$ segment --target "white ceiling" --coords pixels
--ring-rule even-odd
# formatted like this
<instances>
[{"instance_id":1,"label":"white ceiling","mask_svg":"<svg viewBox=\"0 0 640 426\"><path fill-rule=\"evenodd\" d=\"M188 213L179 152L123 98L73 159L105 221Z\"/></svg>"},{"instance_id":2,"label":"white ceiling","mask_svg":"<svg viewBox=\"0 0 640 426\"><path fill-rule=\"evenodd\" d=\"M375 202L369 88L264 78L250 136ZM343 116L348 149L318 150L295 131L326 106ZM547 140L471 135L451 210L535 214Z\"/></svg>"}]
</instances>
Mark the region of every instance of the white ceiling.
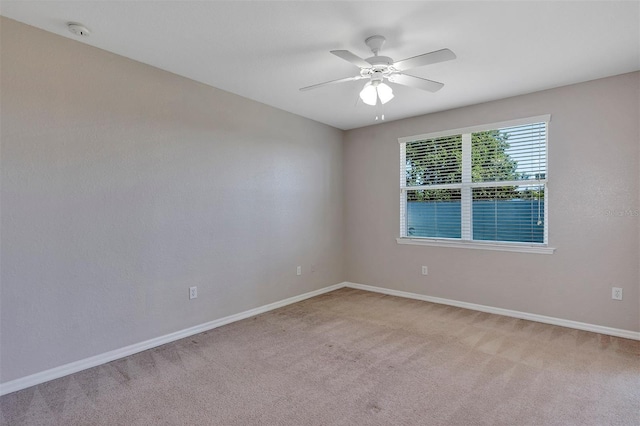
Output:
<instances>
[{"instance_id":1,"label":"white ceiling","mask_svg":"<svg viewBox=\"0 0 640 426\"><path fill-rule=\"evenodd\" d=\"M356 67L330 54L330 50L347 49L365 58L371 56L363 40L370 35L380 34L388 38L381 54L398 60L447 47L454 51L459 59L416 69L407 73L445 83L445 87L435 94L392 84L396 97L384 107L387 121L438 111L633 71L640 70L640 1L505 2L361 1L326 2L322 1L4 1L0 11L2 15L192 79L342 129L351 129L375 123L375 109L357 100L364 81L355 81L300 93L300 87L358 74ZM81 39L68 32L65 24L70 21L81 22L92 30L91 37Z\"/></svg>"}]
</instances>

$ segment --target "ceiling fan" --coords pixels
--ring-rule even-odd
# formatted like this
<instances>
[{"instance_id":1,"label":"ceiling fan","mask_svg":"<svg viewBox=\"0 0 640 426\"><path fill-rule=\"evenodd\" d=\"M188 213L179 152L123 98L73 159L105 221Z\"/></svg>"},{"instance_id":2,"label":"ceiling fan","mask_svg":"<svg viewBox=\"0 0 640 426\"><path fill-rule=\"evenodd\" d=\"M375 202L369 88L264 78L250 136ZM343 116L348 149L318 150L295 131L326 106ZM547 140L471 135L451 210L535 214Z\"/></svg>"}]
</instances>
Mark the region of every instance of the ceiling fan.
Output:
<instances>
[{"instance_id":1,"label":"ceiling fan","mask_svg":"<svg viewBox=\"0 0 640 426\"><path fill-rule=\"evenodd\" d=\"M440 90L444 85L443 83L405 74L404 71L418 67L455 59L456 55L450 49L442 49L395 62L389 57L377 55L387 39L379 34L366 38L365 43L371 50L374 56L364 59L347 50L332 50L331 53L347 61L360 68L359 75L321 83L301 88L300 91L306 91L328 85L364 79L368 80L360 93L360 97L365 104L375 106L379 99L382 105L394 98L392 88L383 82L387 80L393 83L433 92Z\"/></svg>"}]
</instances>

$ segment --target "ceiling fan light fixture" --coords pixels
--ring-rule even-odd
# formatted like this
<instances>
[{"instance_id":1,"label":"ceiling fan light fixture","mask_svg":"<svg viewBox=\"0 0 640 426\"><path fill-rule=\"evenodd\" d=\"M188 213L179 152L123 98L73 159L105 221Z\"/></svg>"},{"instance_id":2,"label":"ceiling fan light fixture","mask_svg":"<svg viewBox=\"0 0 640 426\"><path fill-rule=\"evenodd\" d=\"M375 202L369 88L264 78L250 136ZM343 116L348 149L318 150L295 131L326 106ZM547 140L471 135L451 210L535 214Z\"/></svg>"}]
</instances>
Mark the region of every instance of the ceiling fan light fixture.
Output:
<instances>
[{"instance_id":1,"label":"ceiling fan light fixture","mask_svg":"<svg viewBox=\"0 0 640 426\"><path fill-rule=\"evenodd\" d=\"M364 79L369 80L360 91L359 96L363 103L372 106L378 106L378 98L382 106L394 98L394 94L392 88L385 84L385 80L395 84L406 86L430 92L435 92L441 89L445 84L423 78L410 75L402 72L415 68L456 59L456 55L450 50L446 48L411 57L400 61L395 61L390 57L378 55L385 41L384 37L380 35L375 35L366 39L365 43L371 50L373 56L365 59L347 50L331 50L330 53L345 61L359 68L359 73L353 76L300 88L301 92L328 85Z\"/></svg>"},{"instance_id":2,"label":"ceiling fan light fixture","mask_svg":"<svg viewBox=\"0 0 640 426\"><path fill-rule=\"evenodd\" d=\"M385 84L385 83L381 83L377 85L377 92L379 97L382 104L385 104L392 99L393 99L394 95L391 87Z\"/></svg>"},{"instance_id":3,"label":"ceiling fan light fixture","mask_svg":"<svg viewBox=\"0 0 640 426\"><path fill-rule=\"evenodd\" d=\"M378 93L375 86L370 82L366 83L359 96L364 103L368 105L375 106L377 102Z\"/></svg>"}]
</instances>

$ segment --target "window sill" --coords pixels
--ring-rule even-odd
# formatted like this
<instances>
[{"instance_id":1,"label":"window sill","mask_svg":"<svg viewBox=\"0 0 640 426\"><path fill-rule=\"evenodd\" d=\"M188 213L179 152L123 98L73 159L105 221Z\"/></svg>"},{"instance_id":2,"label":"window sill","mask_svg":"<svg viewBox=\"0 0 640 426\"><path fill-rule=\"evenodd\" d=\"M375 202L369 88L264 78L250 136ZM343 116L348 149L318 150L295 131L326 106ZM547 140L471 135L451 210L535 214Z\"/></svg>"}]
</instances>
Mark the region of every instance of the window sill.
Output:
<instances>
[{"instance_id":1,"label":"window sill","mask_svg":"<svg viewBox=\"0 0 640 426\"><path fill-rule=\"evenodd\" d=\"M542 254L553 254L557 249L542 245L533 245L513 243L503 243L470 241L454 240L419 238L396 238L398 244L430 246L456 248L475 249L501 251L529 253Z\"/></svg>"}]
</instances>

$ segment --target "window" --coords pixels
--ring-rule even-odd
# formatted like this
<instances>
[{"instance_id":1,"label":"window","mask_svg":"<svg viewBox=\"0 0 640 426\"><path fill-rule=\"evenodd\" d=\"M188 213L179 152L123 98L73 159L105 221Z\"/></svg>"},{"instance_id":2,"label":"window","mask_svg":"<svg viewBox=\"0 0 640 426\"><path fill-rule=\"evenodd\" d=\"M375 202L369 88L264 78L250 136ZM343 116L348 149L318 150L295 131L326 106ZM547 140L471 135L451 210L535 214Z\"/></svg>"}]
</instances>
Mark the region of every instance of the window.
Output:
<instances>
[{"instance_id":1,"label":"window","mask_svg":"<svg viewBox=\"0 0 640 426\"><path fill-rule=\"evenodd\" d=\"M399 139L401 163L401 194L400 243L462 246L466 247L551 253L553 249L547 247L548 238L547 167L547 125L551 116L542 116L526 119Z\"/></svg>"}]
</instances>

